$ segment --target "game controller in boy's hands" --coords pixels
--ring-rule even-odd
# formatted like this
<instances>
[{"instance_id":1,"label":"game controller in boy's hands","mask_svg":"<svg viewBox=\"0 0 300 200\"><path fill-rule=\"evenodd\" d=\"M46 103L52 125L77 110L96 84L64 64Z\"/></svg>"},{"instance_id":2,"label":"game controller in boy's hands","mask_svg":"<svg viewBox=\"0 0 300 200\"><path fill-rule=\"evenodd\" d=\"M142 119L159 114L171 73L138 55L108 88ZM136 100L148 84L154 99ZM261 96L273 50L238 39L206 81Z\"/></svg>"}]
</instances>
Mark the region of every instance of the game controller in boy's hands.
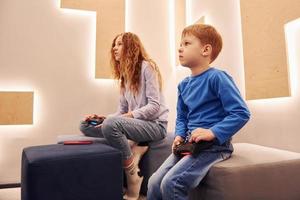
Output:
<instances>
[{"instance_id":1,"label":"game controller in boy's hands","mask_svg":"<svg viewBox=\"0 0 300 200\"><path fill-rule=\"evenodd\" d=\"M201 141L197 143L193 142L194 143L186 142L182 143L175 147L174 152L175 155L180 156L190 155L197 156L200 152L200 151L208 148L212 146L214 142L215 141Z\"/></svg>"}]
</instances>

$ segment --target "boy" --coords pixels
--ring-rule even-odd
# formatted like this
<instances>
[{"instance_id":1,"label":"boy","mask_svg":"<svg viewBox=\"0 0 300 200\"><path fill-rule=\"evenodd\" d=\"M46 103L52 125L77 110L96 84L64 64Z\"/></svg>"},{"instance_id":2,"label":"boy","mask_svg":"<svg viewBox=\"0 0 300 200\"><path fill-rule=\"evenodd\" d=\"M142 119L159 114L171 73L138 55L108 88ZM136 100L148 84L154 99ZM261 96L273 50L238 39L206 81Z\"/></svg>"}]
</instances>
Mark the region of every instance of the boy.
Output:
<instances>
[{"instance_id":1,"label":"boy","mask_svg":"<svg viewBox=\"0 0 300 200\"><path fill-rule=\"evenodd\" d=\"M147 199L150 200L161 200L188 199L188 190L197 187L210 168L216 163L229 158L233 150L231 143L231 137L246 124L249 119L250 115L249 111L238 90L231 77L225 72L209 66L217 57L222 48L222 38L215 28L209 25L197 24L185 28L182 33L182 37L179 52L179 58L181 65L190 68L192 75L184 79L178 86L177 117L175 131L175 138L172 146L173 152L156 172L152 176L149 181ZM203 141L213 141L213 145L195 156L189 155L181 157L174 154L174 148L186 140L197 143Z\"/></svg>"}]
</instances>

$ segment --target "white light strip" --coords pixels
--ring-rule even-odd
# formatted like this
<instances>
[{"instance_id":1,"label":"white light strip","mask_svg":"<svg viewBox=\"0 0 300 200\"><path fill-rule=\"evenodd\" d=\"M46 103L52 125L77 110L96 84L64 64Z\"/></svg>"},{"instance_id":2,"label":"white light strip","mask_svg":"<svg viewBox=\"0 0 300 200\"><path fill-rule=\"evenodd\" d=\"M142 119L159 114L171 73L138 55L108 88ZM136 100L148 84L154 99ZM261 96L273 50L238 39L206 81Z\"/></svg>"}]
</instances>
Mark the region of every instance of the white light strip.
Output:
<instances>
[{"instance_id":1,"label":"white light strip","mask_svg":"<svg viewBox=\"0 0 300 200\"><path fill-rule=\"evenodd\" d=\"M91 29L91 35L89 43L90 45L90 49L89 47L90 52L89 54L90 56L90 60L88 65L90 69L88 69L89 76L89 80L94 81L92 80L96 80L96 46L96 28L97 24L96 13L95 14L92 18Z\"/></svg>"},{"instance_id":2,"label":"white light strip","mask_svg":"<svg viewBox=\"0 0 300 200\"><path fill-rule=\"evenodd\" d=\"M129 8L130 8L129 4L130 4L129 0L125 0L125 32L128 32L129 30L129 23L128 25L129 19Z\"/></svg>"},{"instance_id":3,"label":"white light strip","mask_svg":"<svg viewBox=\"0 0 300 200\"><path fill-rule=\"evenodd\" d=\"M297 44L297 39L300 36L296 34L298 33L299 35L300 31L300 18L298 19L293 21L286 24L285 27L285 31L287 55L289 72L290 83L291 91L291 95L294 96L298 94L299 97L299 72L298 68L300 63L299 58L299 51L297 54L297 48L299 49L300 47L296 45L298 44L299 46L299 41Z\"/></svg>"},{"instance_id":4,"label":"white light strip","mask_svg":"<svg viewBox=\"0 0 300 200\"><path fill-rule=\"evenodd\" d=\"M173 0L169 0L168 4L169 20L169 39L170 57L170 62L173 70L176 66L176 43L175 34L176 36L175 29L175 1Z\"/></svg>"},{"instance_id":5,"label":"white light strip","mask_svg":"<svg viewBox=\"0 0 300 200\"><path fill-rule=\"evenodd\" d=\"M78 9L64 8L60 8L62 13L64 14L68 14L82 16L87 16L96 15L96 12L94 11L82 10Z\"/></svg>"},{"instance_id":6,"label":"white light strip","mask_svg":"<svg viewBox=\"0 0 300 200\"><path fill-rule=\"evenodd\" d=\"M193 24L192 19L192 15L191 10L192 12L191 5L191 0L186 0L186 8L185 6L186 12L186 26L188 26L192 24Z\"/></svg>"}]
</instances>

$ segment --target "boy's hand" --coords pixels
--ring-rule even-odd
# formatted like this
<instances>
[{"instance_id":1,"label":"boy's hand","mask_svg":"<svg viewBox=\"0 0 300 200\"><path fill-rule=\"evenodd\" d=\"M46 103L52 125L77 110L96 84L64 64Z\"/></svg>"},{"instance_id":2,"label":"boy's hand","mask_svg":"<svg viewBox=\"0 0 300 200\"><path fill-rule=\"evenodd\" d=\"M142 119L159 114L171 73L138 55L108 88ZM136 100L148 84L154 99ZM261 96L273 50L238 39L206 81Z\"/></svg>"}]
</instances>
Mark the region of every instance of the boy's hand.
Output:
<instances>
[{"instance_id":1,"label":"boy's hand","mask_svg":"<svg viewBox=\"0 0 300 200\"><path fill-rule=\"evenodd\" d=\"M191 136L189 140L189 142L196 142L196 143L200 141L210 141L214 139L215 137L214 133L209 129L198 128L194 130L193 130L191 134Z\"/></svg>"},{"instance_id":2,"label":"boy's hand","mask_svg":"<svg viewBox=\"0 0 300 200\"><path fill-rule=\"evenodd\" d=\"M183 142L184 142L184 139L180 136L176 136L173 142L172 147L172 151L174 154L174 149Z\"/></svg>"}]
</instances>

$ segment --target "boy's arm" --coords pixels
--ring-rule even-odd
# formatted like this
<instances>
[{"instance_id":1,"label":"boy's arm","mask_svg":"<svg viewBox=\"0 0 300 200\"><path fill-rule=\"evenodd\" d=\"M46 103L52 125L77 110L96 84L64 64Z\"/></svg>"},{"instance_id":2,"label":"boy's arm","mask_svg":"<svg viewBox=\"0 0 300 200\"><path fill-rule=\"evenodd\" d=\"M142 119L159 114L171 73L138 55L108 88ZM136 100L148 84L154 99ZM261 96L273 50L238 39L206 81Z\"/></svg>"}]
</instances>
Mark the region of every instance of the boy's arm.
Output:
<instances>
[{"instance_id":1,"label":"boy's arm","mask_svg":"<svg viewBox=\"0 0 300 200\"><path fill-rule=\"evenodd\" d=\"M186 105L185 105L181 95L181 93L178 85L178 91L177 108L177 114L176 123L175 132L175 136L179 136L183 138L185 138L188 130L187 125L187 114L188 110Z\"/></svg>"},{"instance_id":2,"label":"boy's arm","mask_svg":"<svg viewBox=\"0 0 300 200\"><path fill-rule=\"evenodd\" d=\"M224 143L226 141L231 137L238 131L246 124L250 117L250 113L245 102L244 101L241 96L238 89L234 83L231 77L224 72L217 75L213 82L213 87L223 106L226 115L223 120L216 124L212 127L210 129L218 140L220 144Z\"/></svg>"}]
</instances>

